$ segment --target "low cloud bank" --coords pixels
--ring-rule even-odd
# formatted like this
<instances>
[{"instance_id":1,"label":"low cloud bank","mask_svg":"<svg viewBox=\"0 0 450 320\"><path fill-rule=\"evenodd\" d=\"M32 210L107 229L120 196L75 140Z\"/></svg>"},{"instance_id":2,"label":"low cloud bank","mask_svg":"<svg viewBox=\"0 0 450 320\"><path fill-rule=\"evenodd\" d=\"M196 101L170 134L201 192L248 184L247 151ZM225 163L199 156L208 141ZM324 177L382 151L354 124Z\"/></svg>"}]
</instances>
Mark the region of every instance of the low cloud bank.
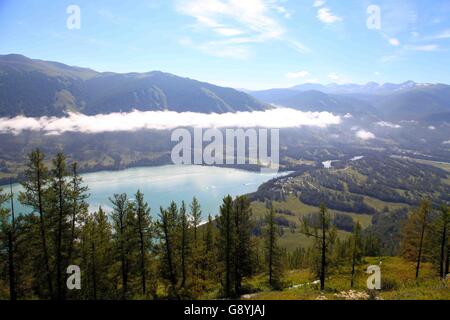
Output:
<instances>
[{"instance_id":1,"label":"low cloud bank","mask_svg":"<svg viewBox=\"0 0 450 320\"><path fill-rule=\"evenodd\" d=\"M58 118L52 117L31 118L22 116L11 118L0 118L0 132L18 134L26 130L41 131L49 135L57 135L67 132L97 133L122 131L127 132L145 129L168 130L180 127L225 128L252 128L256 127L271 128L292 128L306 126L323 128L341 123L341 118L328 112L304 112L288 108L278 108L265 111L245 112L218 114L208 114L189 112L180 113L169 111L134 111L127 113L120 113L102 114L90 116L76 113L69 113L67 117Z\"/></svg>"}]
</instances>

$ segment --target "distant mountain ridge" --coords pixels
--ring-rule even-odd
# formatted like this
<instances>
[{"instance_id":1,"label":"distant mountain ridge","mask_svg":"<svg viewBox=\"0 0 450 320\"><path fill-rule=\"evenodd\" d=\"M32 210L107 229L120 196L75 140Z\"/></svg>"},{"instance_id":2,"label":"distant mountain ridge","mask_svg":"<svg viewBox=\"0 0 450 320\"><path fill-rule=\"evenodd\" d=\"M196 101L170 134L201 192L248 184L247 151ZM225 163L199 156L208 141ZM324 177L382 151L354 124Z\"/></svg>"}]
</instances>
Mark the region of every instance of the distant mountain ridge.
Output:
<instances>
[{"instance_id":1,"label":"distant mountain ridge","mask_svg":"<svg viewBox=\"0 0 450 320\"><path fill-rule=\"evenodd\" d=\"M98 72L92 69L70 66L56 62L31 59L21 55L11 54L9 55L0 55L0 117L10 117L20 115L35 117L46 116L61 116L70 111L79 112L90 115L102 113L127 112L135 109L145 111L170 110L180 112L220 113L246 111L264 110L271 107L267 104L259 101L246 93L230 88L226 88L158 71L143 73L130 73L122 74L110 72Z\"/></svg>"},{"instance_id":2,"label":"distant mountain ridge","mask_svg":"<svg viewBox=\"0 0 450 320\"><path fill-rule=\"evenodd\" d=\"M390 83L382 84L371 82L364 85L350 84L331 84L327 85L315 84L305 84L284 89L273 89L250 92L254 97L265 102L294 108L305 111L326 111L338 113L366 114L377 115L388 120L410 120L447 121L450 117L450 86L443 84L425 84L408 81L400 84L394 84Z\"/></svg>"}]
</instances>

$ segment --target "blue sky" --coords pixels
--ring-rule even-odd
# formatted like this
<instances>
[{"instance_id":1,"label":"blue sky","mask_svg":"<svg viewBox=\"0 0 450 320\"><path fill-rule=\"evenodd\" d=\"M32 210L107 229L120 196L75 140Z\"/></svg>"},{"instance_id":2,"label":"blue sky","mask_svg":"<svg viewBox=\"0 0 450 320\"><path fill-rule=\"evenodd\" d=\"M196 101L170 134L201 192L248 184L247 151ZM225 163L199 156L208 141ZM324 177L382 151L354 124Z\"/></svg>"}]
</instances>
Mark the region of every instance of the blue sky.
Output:
<instances>
[{"instance_id":1,"label":"blue sky","mask_svg":"<svg viewBox=\"0 0 450 320\"><path fill-rule=\"evenodd\" d=\"M0 0L0 54L19 53L34 58L57 61L72 65L89 67L100 71L137 72L160 70L220 85L251 89L285 87L308 82L327 83L402 82L407 80L450 83L450 0L372 0L157 0L129 1L105 0L95 1L73 0L69 1L39 0ZM80 7L80 29L67 29L69 15L66 11L71 4ZM380 9L381 28L368 27L368 7L375 5Z\"/></svg>"}]
</instances>

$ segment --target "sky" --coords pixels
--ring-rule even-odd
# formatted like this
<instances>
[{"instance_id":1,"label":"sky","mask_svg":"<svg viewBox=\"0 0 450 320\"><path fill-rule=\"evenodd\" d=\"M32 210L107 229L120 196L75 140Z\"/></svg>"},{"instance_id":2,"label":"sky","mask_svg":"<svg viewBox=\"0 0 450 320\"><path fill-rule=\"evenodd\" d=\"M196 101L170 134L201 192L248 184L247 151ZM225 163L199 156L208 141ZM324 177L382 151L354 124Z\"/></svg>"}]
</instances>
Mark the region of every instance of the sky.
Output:
<instances>
[{"instance_id":1,"label":"sky","mask_svg":"<svg viewBox=\"0 0 450 320\"><path fill-rule=\"evenodd\" d=\"M110 0L89 1L81 0L0 0L0 54L19 53L35 59L56 61L72 65L87 67L100 71L127 72L144 72L157 70L229 87L252 90L291 86L306 83L365 83L370 81L399 83L409 80L428 83L450 83L450 0L420 0L141 0L126 1Z\"/></svg>"}]
</instances>

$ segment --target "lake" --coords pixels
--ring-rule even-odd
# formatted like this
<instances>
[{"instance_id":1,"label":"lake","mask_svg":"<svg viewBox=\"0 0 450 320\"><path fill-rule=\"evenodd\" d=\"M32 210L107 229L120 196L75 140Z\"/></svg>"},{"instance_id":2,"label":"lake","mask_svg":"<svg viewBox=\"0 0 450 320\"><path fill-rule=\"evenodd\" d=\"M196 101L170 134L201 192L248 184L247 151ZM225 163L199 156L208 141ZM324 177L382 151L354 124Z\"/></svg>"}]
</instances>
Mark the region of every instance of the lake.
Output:
<instances>
[{"instance_id":1,"label":"lake","mask_svg":"<svg viewBox=\"0 0 450 320\"><path fill-rule=\"evenodd\" d=\"M173 199L179 204L184 200L187 204L191 202L194 195L199 200L202 207L203 219L209 214L217 215L223 197L229 194L235 196L254 192L263 183L275 177L283 174L252 172L227 168L197 166L167 165L169 166L132 168L120 171L105 171L83 174L84 183L89 187L89 199L90 211L96 211L100 205L107 211L111 211L111 204L109 200L115 193L127 193L131 200L138 189L144 193L145 199L152 209L152 216L157 216L160 206L167 207ZM15 203L16 213L27 213L32 211L28 208L20 205L16 199ZM13 184L13 191L16 197L22 188L19 184ZM3 192L9 191L9 186L3 186Z\"/></svg>"}]
</instances>

